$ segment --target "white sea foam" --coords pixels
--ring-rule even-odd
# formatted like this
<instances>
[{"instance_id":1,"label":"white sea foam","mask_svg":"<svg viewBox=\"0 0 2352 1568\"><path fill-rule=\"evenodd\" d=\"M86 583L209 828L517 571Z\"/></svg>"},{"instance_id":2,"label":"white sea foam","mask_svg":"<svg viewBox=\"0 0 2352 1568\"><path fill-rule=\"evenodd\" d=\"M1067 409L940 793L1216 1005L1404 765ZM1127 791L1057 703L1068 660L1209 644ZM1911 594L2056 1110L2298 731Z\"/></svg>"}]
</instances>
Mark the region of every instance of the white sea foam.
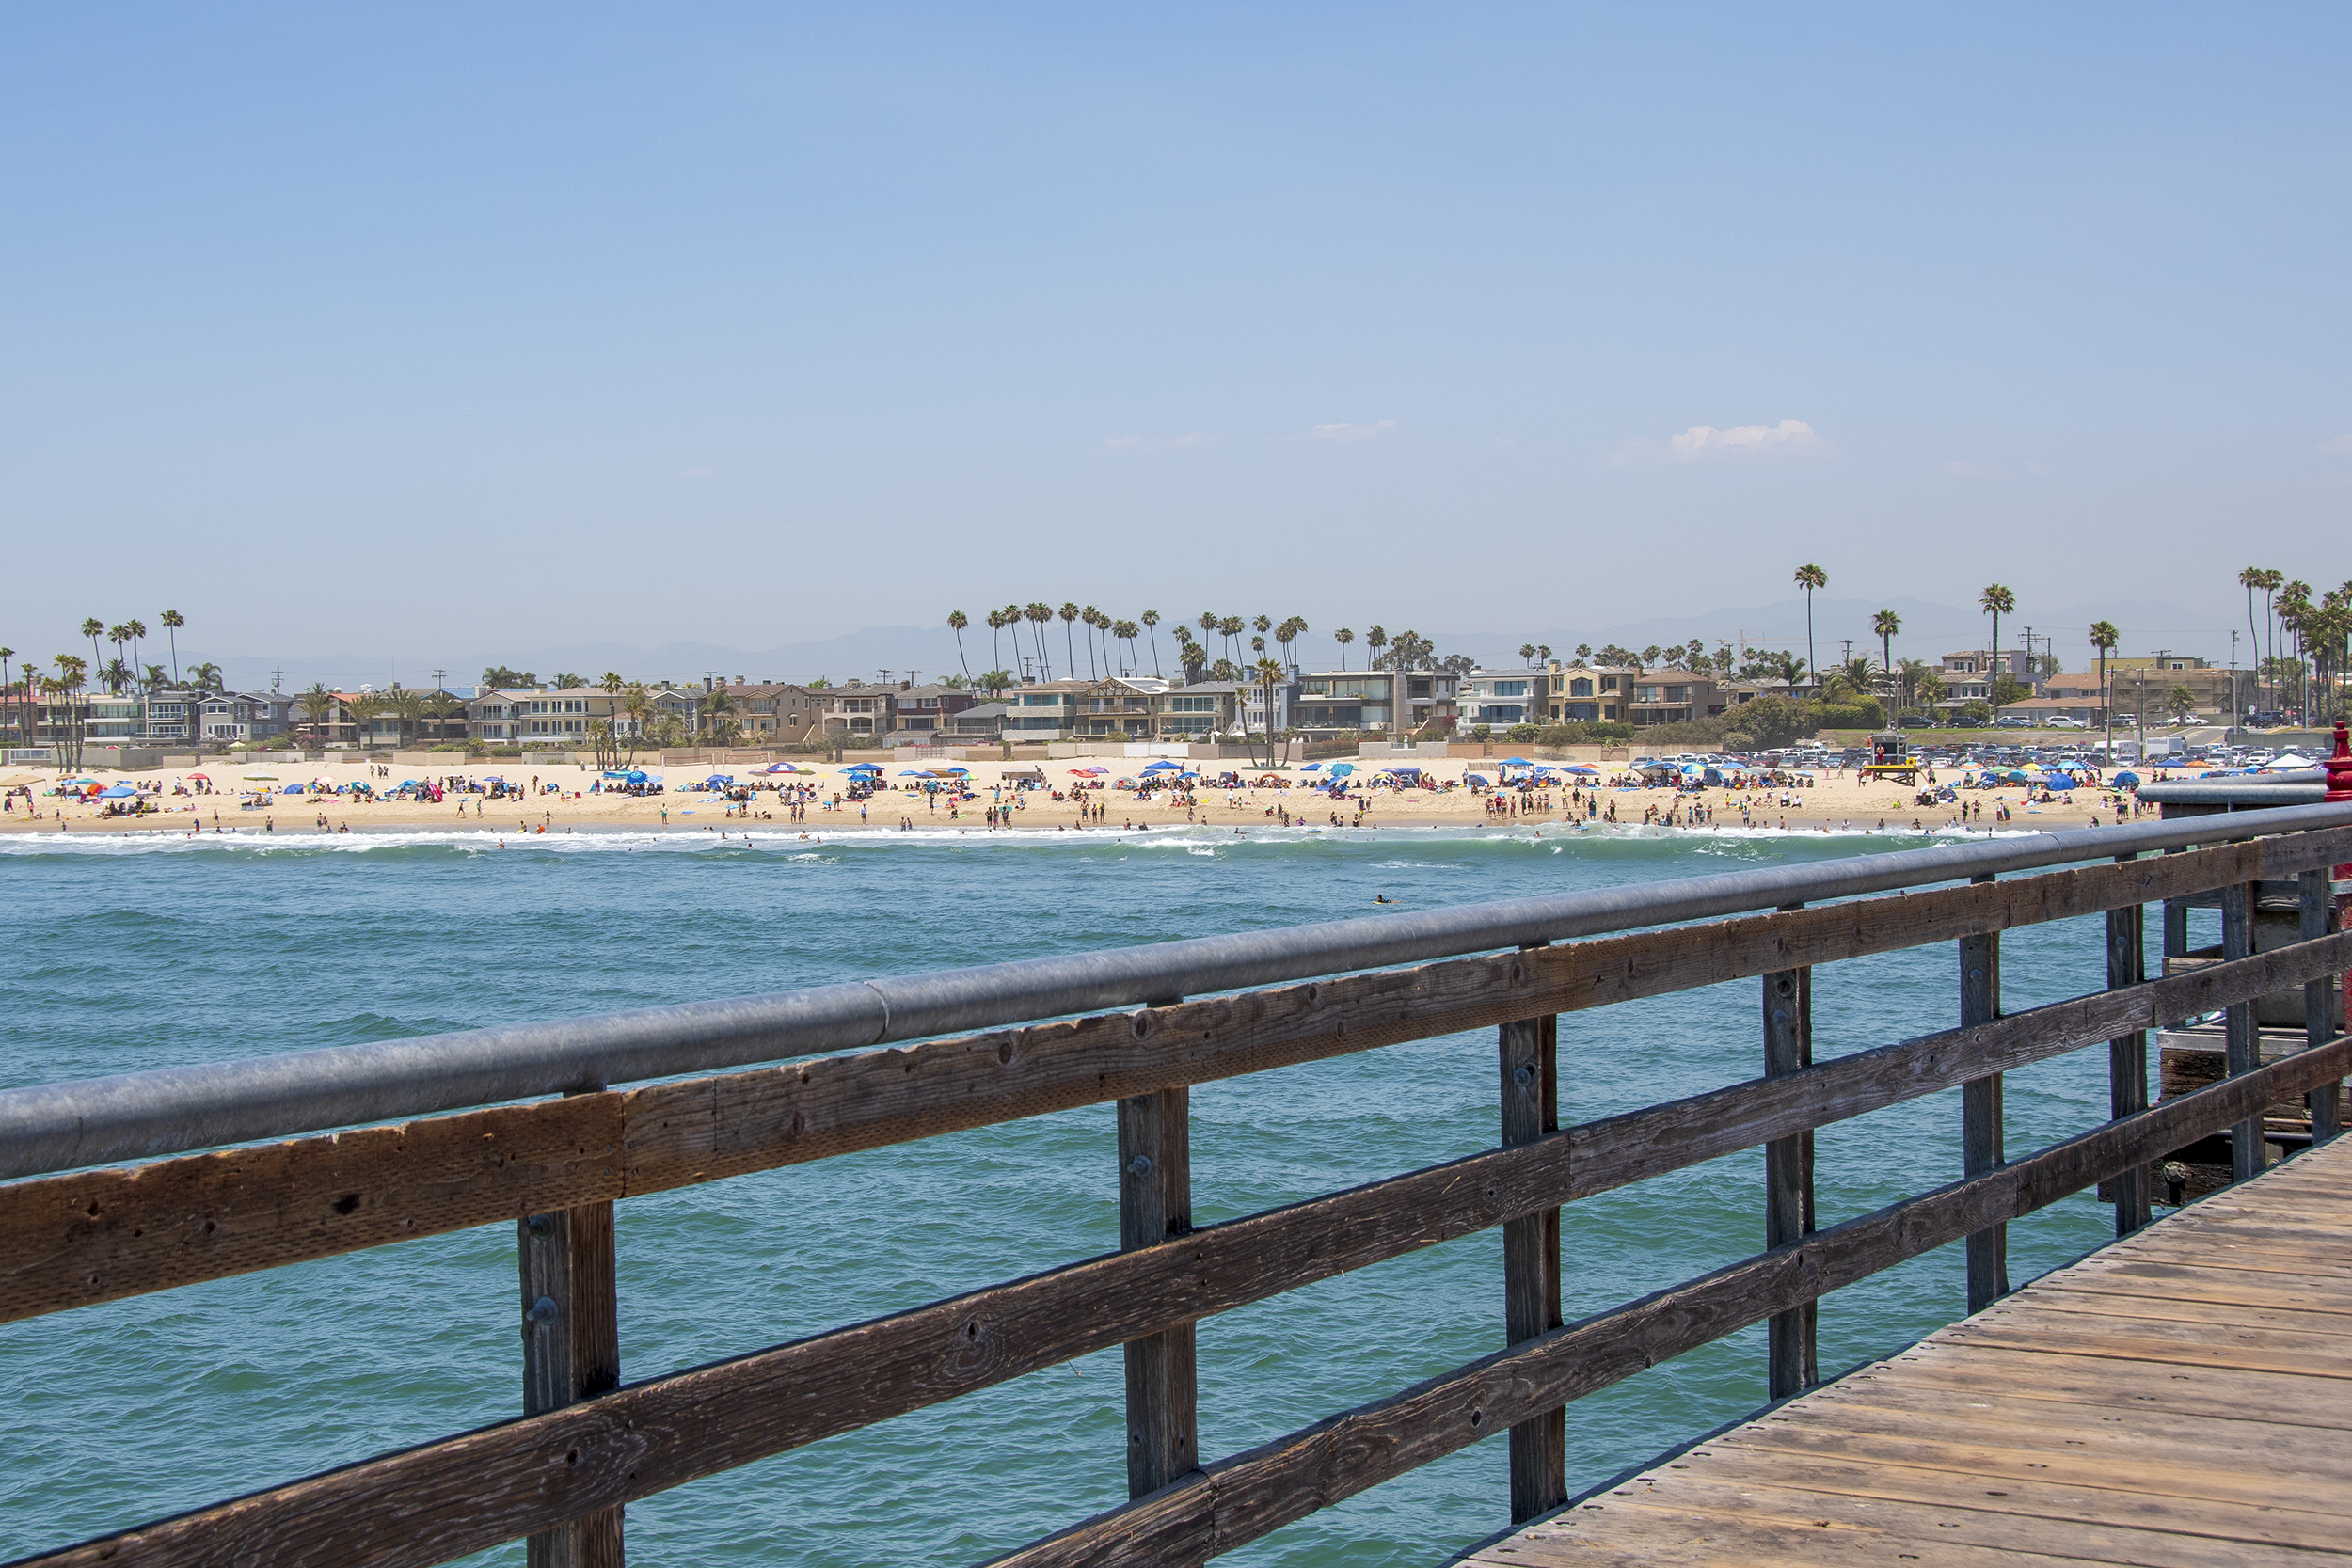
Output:
<instances>
[{"instance_id":1,"label":"white sea foam","mask_svg":"<svg viewBox=\"0 0 2352 1568\"><path fill-rule=\"evenodd\" d=\"M690 853L741 850L804 852L821 848L870 850L892 847L1012 849L1041 847L1157 850L1214 858L1228 850L1348 845L1521 847L1550 852L1695 843L1720 847L1765 842L1879 843L1888 846L2029 836L2037 829L1898 828L1669 827L1631 824L1503 828L1482 824L1365 828L1250 827L1242 832L1204 825L1120 830L813 828L764 828L635 830L596 829L563 833L501 832L495 830L364 829L348 833L234 832L191 834L172 830L0 834L0 855L131 855L158 853L357 854L433 848L476 853L522 851L549 854ZM1394 868L1418 868L1437 863L1397 861Z\"/></svg>"}]
</instances>

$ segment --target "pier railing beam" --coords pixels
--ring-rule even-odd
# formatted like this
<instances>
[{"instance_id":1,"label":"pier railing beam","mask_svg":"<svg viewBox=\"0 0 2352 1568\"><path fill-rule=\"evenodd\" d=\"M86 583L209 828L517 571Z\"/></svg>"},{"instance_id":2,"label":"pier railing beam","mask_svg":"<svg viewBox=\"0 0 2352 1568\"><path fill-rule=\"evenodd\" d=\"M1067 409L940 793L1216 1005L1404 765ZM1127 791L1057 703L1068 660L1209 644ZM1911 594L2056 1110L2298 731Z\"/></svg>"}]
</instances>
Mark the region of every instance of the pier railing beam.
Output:
<instances>
[{"instance_id":1,"label":"pier railing beam","mask_svg":"<svg viewBox=\"0 0 2352 1568\"><path fill-rule=\"evenodd\" d=\"M1549 1014L1499 1026L1502 1143L1506 1147L1532 1142L1558 1129L1557 1016ZM1506 1344L1518 1345L1561 1326L1560 1214L1556 1207L1507 1221L1502 1225ZM1515 1525L1538 1516L1565 1503L1565 1403L1513 1424L1508 1436L1511 1514Z\"/></svg>"},{"instance_id":2,"label":"pier railing beam","mask_svg":"<svg viewBox=\"0 0 2352 1568\"><path fill-rule=\"evenodd\" d=\"M619 1382L614 1204L607 1200L530 1216L517 1223L524 1354L524 1414L540 1415L614 1389ZM528 1568L623 1568L623 1509L614 1506L528 1537Z\"/></svg>"},{"instance_id":3,"label":"pier railing beam","mask_svg":"<svg viewBox=\"0 0 2352 1568\"><path fill-rule=\"evenodd\" d=\"M1962 1085L1963 1174L1973 1178L1998 1169L2004 1163L2003 1077L1997 1072ZM1993 1022L1999 1017L1999 934L1986 933L1960 939L1962 1021L1963 1026ZM2005 1226L1994 1225L1966 1237L1967 1306L1971 1313L1982 1310L2008 1292ZM1972 882L1992 882L1996 877L1972 877Z\"/></svg>"},{"instance_id":4,"label":"pier railing beam","mask_svg":"<svg viewBox=\"0 0 2352 1568\"><path fill-rule=\"evenodd\" d=\"M1198 1466L1196 1325L1184 1323L1124 1345L1128 1480L1131 1499L1153 1492ZM1189 1173L1189 1090L1182 1085L1117 1101L1121 1250L1136 1250L1188 1234L1192 1230Z\"/></svg>"},{"instance_id":5,"label":"pier railing beam","mask_svg":"<svg viewBox=\"0 0 2352 1568\"><path fill-rule=\"evenodd\" d=\"M1796 1242L1814 1230L1813 1133L1809 1131L1765 1145L1766 1203L1766 1245L1770 1249ZM1805 967L1762 975L1765 1077L1776 1079L1812 1067L1811 968ZM1768 1386L1771 1400L1790 1398L1819 1380L1816 1349L1818 1307L1813 1302L1770 1318L1768 1325Z\"/></svg>"},{"instance_id":6,"label":"pier railing beam","mask_svg":"<svg viewBox=\"0 0 2352 1568\"><path fill-rule=\"evenodd\" d=\"M2142 1029L2112 1040L2109 1046L2110 1114L2115 1120L2135 1115L2148 1108L2147 1032ZM2136 904L2111 910L2106 915L2107 986L2110 990L2144 983L2144 906ZM2150 1223L2152 1196L2151 1166L2137 1166L2116 1177L2109 1187L2114 1196L2116 1235L2130 1235ZM2136 855L2118 856L2119 863L2130 863Z\"/></svg>"}]
</instances>

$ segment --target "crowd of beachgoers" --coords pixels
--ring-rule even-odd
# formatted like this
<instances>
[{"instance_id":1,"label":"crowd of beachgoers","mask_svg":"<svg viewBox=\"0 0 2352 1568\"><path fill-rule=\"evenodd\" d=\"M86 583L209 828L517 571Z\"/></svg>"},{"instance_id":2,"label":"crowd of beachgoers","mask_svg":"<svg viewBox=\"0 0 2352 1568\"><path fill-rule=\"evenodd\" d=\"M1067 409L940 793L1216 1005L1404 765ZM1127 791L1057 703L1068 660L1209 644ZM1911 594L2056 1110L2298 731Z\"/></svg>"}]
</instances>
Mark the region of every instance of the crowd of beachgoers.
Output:
<instances>
[{"instance_id":1,"label":"crowd of beachgoers","mask_svg":"<svg viewBox=\"0 0 2352 1568\"><path fill-rule=\"evenodd\" d=\"M1844 766L1795 768L1674 762L1569 764L1514 757L1398 764L1343 761L1274 767L1170 759L1080 759L1067 762L806 765L606 769L530 760L460 772L413 773L378 761L120 775L103 770L0 777L0 832L302 832L461 825L525 834L624 829L732 832L734 824L787 827L812 835L852 828L982 833L1005 830L1128 832L1205 825L1228 830L1483 825L1577 832L1687 828L1850 832L1997 830L2111 823L2137 816L2137 773L2010 768L1934 770L1899 783Z\"/></svg>"}]
</instances>

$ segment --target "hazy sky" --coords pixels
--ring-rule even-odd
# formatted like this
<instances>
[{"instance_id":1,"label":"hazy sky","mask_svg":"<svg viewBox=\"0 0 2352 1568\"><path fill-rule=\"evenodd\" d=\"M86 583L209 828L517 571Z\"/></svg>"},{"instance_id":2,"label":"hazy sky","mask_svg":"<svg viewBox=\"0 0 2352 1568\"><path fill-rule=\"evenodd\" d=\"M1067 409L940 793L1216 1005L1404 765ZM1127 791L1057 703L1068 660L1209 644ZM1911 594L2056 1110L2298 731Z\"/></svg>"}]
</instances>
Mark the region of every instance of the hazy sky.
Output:
<instances>
[{"instance_id":1,"label":"hazy sky","mask_svg":"<svg viewBox=\"0 0 2352 1568\"><path fill-rule=\"evenodd\" d=\"M9 6L0 31L0 641L47 657L82 619L183 610L201 647L257 655L690 639L756 648L1035 598L1470 630L1570 627L1786 598L1794 564L1819 561L1837 594L1964 603L1994 577L2034 604L2165 599L2231 626L2239 566L2271 563L2325 587L2352 573L2346 7L832 8L567 6Z\"/></svg>"}]
</instances>

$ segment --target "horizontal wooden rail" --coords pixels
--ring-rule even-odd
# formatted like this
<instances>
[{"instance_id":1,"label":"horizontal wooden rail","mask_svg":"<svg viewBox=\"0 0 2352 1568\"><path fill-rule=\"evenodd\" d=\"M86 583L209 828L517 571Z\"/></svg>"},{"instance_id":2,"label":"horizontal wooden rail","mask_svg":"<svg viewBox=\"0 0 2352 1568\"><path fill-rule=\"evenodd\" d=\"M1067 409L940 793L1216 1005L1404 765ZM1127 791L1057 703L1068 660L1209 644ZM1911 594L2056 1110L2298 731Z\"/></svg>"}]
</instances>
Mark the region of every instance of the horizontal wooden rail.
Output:
<instances>
[{"instance_id":1,"label":"horizontal wooden rail","mask_svg":"<svg viewBox=\"0 0 2352 1568\"><path fill-rule=\"evenodd\" d=\"M1157 1246L1110 1255L766 1351L641 1383L580 1404L385 1456L35 1560L49 1563L250 1560L277 1563L434 1563L682 1483L1534 1212L2091 1044L2352 966L2352 932L1927 1037L1581 1126L1320 1198L1202 1228Z\"/></svg>"},{"instance_id":2,"label":"horizontal wooden rail","mask_svg":"<svg viewBox=\"0 0 2352 1568\"><path fill-rule=\"evenodd\" d=\"M2014 1219L2352 1071L2352 1037L2342 1037L2057 1145L2005 1166L1808 1235L1803 1240L1587 1319L1216 1464L1160 1491L994 1560L991 1568L1105 1568L1114 1563L1197 1561L1235 1548L1347 1497L1498 1433L1530 1415L1584 1395L1994 1224Z\"/></svg>"},{"instance_id":3,"label":"horizontal wooden rail","mask_svg":"<svg viewBox=\"0 0 2352 1568\"><path fill-rule=\"evenodd\" d=\"M1547 1014L1585 1008L2168 898L2228 883L2282 877L2352 857L2352 829L2328 829L2135 861L1454 960L610 1092L489 1109L150 1164L26 1180L0 1187L0 1322L596 1202L623 1198L990 1124Z\"/></svg>"}]
</instances>

